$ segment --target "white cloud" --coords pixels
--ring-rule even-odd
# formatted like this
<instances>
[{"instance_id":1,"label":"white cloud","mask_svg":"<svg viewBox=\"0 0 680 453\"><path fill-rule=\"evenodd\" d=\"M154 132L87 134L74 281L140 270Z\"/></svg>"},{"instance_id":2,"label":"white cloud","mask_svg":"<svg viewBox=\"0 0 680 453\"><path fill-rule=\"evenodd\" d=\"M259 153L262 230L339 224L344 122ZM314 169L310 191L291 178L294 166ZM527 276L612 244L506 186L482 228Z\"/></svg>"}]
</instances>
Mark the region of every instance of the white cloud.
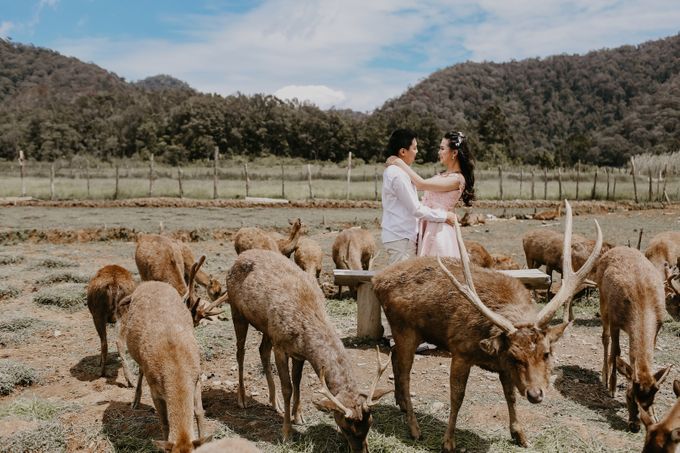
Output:
<instances>
[{"instance_id":1,"label":"white cloud","mask_svg":"<svg viewBox=\"0 0 680 453\"><path fill-rule=\"evenodd\" d=\"M345 0L267 0L247 13L167 18L187 39L183 42L155 39L90 38L80 41L61 41L50 46L63 53L93 62L132 80L164 72L180 78L199 90L226 95L236 93L280 93L283 87L306 87L294 95L319 104L367 111L379 106L388 98L398 95L433 71L466 59L500 61L564 53L581 53L595 49L635 43L676 33L680 22L680 4L675 0L482 0Z\"/></svg>"},{"instance_id":2,"label":"white cloud","mask_svg":"<svg viewBox=\"0 0 680 453\"><path fill-rule=\"evenodd\" d=\"M9 36L9 32L14 28L14 24L10 21L3 21L1 22L0 23L0 38L6 38Z\"/></svg>"},{"instance_id":3,"label":"white cloud","mask_svg":"<svg viewBox=\"0 0 680 453\"><path fill-rule=\"evenodd\" d=\"M346 95L341 91L335 90L323 85L308 85L304 86L290 85L277 90L274 94L277 98L289 100L296 99L302 102L310 102L321 108L329 108L335 106L340 106L346 99Z\"/></svg>"}]
</instances>

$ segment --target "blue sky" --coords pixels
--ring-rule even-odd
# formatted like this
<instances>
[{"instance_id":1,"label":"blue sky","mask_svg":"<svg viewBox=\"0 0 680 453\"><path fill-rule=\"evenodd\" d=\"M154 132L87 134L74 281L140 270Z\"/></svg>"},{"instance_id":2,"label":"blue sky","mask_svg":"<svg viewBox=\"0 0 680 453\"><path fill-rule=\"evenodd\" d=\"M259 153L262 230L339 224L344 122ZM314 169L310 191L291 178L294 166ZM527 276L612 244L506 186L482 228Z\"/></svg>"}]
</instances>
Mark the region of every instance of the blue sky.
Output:
<instances>
[{"instance_id":1,"label":"blue sky","mask_svg":"<svg viewBox=\"0 0 680 453\"><path fill-rule=\"evenodd\" d=\"M571 54L647 41L677 34L680 30L680 1L676 0L321 0L269 0L249 1L227 0L0 0L0 37L48 48L98 65L132 81L158 74L171 74L201 91L226 95L237 93L266 93L308 100L323 108L338 107L370 112L435 71L462 61L507 61L566 53Z\"/></svg>"}]
</instances>

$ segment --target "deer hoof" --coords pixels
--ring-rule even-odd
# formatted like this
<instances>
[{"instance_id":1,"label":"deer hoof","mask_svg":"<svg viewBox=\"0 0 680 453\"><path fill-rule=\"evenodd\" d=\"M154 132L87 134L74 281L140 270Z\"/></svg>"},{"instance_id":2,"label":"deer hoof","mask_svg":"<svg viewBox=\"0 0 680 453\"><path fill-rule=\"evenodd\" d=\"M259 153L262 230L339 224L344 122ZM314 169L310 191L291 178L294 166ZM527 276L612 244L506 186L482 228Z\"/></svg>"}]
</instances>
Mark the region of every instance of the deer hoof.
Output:
<instances>
[{"instance_id":1,"label":"deer hoof","mask_svg":"<svg viewBox=\"0 0 680 453\"><path fill-rule=\"evenodd\" d=\"M525 435L522 431L515 431L511 433L511 435L516 444L518 445L525 448L529 445Z\"/></svg>"},{"instance_id":2,"label":"deer hoof","mask_svg":"<svg viewBox=\"0 0 680 453\"><path fill-rule=\"evenodd\" d=\"M410 426L410 433L411 437L415 440L420 440L422 439L422 435L418 425L417 424L414 426Z\"/></svg>"},{"instance_id":3,"label":"deer hoof","mask_svg":"<svg viewBox=\"0 0 680 453\"><path fill-rule=\"evenodd\" d=\"M305 422L305 420L302 414L300 413L299 413L295 415L294 418L293 422L298 425L306 423Z\"/></svg>"},{"instance_id":4,"label":"deer hoof","mask_svg":"<svg viewBox=\"0 0 680 453\"><path fill-rule=\"evenodd\" d=\"M446 439L442 445L442 450L441 448L442 453L454 453L455 451L455 443L456 442L451 439Z\"/></svg>"}]
</instances>

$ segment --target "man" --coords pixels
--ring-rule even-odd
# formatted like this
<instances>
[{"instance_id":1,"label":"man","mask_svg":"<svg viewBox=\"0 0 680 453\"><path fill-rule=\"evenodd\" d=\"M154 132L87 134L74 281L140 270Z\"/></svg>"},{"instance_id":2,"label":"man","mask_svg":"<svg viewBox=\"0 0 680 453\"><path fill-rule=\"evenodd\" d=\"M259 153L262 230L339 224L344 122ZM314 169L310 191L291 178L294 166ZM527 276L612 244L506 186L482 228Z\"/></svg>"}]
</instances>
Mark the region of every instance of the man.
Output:
<instances>
[{"instance_id":1,"label":"man","mask_svg":"<svg viewBox=\"0 0 680 453\"><path fill-rule=\"evenodd\" d=\"M421 204L418 199L417 191L406 172L394 165L389 165L383 173L382 196L383 215L381 224L383 246L387 252L389 264L405 260L416 255L416 243L418 228L418 220L422 219L432 222L446 222L452 225L456 214L440 209L432 209ZM414 163L417 153L417 138L414 132L406 129L397 129L391 134L387 148L388 155L394 155L401 159L409 166Z\"/></svg>"}]
</instances>

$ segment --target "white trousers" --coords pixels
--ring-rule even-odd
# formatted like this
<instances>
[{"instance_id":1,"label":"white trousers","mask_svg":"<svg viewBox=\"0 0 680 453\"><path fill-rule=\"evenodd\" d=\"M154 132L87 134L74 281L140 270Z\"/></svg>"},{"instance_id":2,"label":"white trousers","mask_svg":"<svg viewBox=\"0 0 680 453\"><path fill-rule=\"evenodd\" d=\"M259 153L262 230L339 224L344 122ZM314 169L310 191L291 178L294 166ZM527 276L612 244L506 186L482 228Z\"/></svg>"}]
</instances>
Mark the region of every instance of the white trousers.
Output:
<instances>
[{"instance_id":1,"label":"white trousers","mask_svg":"<svg viewBox=\"0 0 680 453\"><path fill-rule=\"evenodd\" d=\"M388 255L388 263L391 264L406 260L416 255L415 242L408 239L401 239L401 240L386 242L382 244Z\"/></svg>"}]
</instances>

